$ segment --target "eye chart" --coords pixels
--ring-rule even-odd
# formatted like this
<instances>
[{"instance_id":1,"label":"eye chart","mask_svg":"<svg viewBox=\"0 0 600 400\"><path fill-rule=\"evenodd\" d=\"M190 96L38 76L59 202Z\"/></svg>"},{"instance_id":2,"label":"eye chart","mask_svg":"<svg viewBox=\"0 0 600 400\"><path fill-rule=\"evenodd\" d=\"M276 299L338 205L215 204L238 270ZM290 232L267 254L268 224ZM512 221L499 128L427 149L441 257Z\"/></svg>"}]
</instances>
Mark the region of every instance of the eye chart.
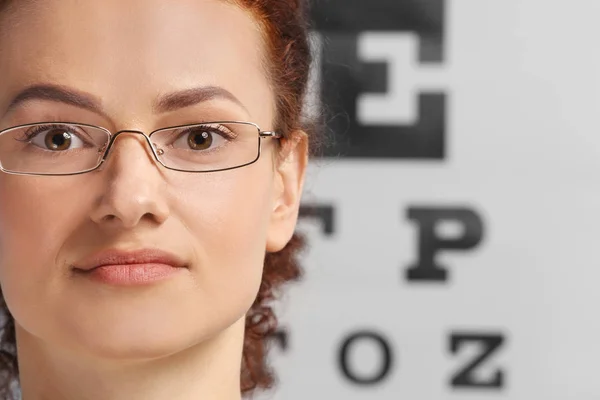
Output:
<instances>
[{"instance_id":1,"label":"eye chart","mask_svg":"<svg viewBox=\"0 0 600 400\"><path fill-rule=\"evenodd\" d=\"M600 3L592 0L371 0L321 0L314 4L316 66L313 72L315 94L325 106L333 142L310 167L299 230L307 235L311 245L303 258L305 281L289 286L278 309L281 325L270 357L280 380L277 390L260 398L298 400L306 398L456 400L594 399L600 396L597 362L600 352L600 319L593 314L600 303L600 256L596 250L600 239L600 52L598 48Z\"/></svg>"}]
</instances>

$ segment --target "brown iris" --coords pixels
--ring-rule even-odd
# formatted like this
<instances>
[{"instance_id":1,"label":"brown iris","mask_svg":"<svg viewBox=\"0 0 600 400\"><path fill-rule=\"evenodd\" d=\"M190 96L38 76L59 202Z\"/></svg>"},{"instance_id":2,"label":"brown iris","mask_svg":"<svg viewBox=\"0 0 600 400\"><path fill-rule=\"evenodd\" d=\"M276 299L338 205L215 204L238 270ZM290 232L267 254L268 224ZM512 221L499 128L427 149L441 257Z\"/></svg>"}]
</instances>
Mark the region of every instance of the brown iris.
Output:
<instances>
[{"instance_id":1,"label":"brown iris","mask_svg":"<svg viewBox=\"0 0 600 400\"><path fill-rule=\"evenodd\" d=\"M212 134L204 130L196 130L189 133L188 138L188 144L191 149L196 150L205 150L211 147L213 140Z\"/></svg>"},{"instance_id":2,"label":"brown iris","mask_svg":"<svg viewBox=\"0 0 600 400\"><path fill-rule=\"evenodd\" d=\"M62 130L55 129L50 131L45 135L44 142L48 149L55 150L68 150L72 142L71 138L71 134Z\"/></svg>"}]
</instances>

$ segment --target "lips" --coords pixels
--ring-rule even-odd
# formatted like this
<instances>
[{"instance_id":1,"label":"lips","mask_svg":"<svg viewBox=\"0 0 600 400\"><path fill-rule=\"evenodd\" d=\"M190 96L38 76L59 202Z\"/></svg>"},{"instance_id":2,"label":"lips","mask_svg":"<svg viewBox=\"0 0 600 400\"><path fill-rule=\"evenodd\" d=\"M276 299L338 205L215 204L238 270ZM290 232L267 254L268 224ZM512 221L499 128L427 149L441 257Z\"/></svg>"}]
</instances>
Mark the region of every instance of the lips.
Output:
<instances>
[{"instance_id":1,"label":"lips","mask_svg":"<svg viewBox=\"0 0 600 400\"><path fill-rule=\"evenodd\" d=\"M77 275L90 281L105 285L129 287L150 285L168 281L172 278L179 276L186 270L187 266L180 258L171 253L155 249L145 249L133 251L127 251L112 249L97 253L85 259L73 266L73 270Z\"/></svg>"},{"instance_id":2,"label":"lips","mask_svg":"<svg viewBox=\"0 0 600 400\"><path fill-rule=\"evenodd\" d=\"M132 251L113 249L102 251L82 260L74 265L73 268L81 272L88 272L100 267L124 265L149 264L158 264L170 266L176 268L183 268L187 265L178 257L171 253L156 249L143 249Z\"/></svg>"}]
</instances>

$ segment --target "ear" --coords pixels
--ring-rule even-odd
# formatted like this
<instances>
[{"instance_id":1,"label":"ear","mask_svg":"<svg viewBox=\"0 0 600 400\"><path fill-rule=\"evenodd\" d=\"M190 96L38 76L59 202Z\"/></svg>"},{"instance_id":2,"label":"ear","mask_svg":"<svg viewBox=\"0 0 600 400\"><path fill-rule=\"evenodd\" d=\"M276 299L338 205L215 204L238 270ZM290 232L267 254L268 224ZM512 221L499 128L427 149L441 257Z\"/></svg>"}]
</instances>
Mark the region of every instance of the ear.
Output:
<instances>
[{"instance_id":1,"label":"ear","mask_svg":"<svg viewBox=\"0 0 600 400\"><path fill-rule=\"evenodd\" d=\"M294 233L297 221L308 160L308 138L306 133L302 131L296 131L289 137L281 140L280 155L277 159L275 169L275 185L272 215L267 235L266 252L277 252L283 249Z\"/></svg>"}]
</instances>

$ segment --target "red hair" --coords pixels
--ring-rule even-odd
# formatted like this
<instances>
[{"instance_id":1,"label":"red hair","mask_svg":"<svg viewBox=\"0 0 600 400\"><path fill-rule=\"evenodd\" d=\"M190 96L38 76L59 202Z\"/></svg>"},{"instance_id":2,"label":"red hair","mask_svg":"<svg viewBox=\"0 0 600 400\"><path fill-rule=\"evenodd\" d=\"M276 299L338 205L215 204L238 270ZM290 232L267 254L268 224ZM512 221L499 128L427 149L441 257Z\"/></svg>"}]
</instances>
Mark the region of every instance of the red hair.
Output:
<instances>
[{"instance_id":1,"label":"red hair","mask_svg":"<svg viewBox=\"0 0 600 400\"><path fill-rule=\"evenodd\" d=\"M276 114L275 129L283 133L285 138L290 139L296 132L303 131L311 135L310 145L314 148L317 142L313 136L317 130L303 124L303 107L308 84L310 67L312 62L308 31L308 8L305 0L228 0L248 10L253 15L259 26L265 43L266 56L265 65L271 79L276 101ZM270 388L274 382L274 377L268 366L266 355L268 340L277 328L277 319L270 305L275 298L278 291L284 283L299 279L301 271L297 261L297 256L304 244L300 235L296 234L281 252L266 254L262 281L258 295L247 315L241 378L242 394L248 394L257 388Z\"/></svg>"}]
</instances>

